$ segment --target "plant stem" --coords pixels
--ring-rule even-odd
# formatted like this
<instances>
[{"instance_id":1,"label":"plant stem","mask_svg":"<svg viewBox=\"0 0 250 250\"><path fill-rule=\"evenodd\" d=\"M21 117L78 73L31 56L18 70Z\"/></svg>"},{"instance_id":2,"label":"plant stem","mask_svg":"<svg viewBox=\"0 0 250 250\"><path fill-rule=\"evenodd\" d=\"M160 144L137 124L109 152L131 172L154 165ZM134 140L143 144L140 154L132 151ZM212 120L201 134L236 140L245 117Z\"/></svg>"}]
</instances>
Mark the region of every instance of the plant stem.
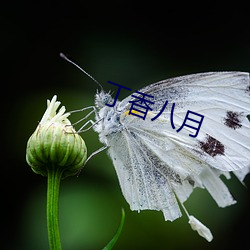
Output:
<instances>
[{"instance_id":1,"label":"plant stem","mask_svg":"<svg viewBox=\"0 0 250 250\"><path fill-rule=\"evenodd\" d=\"M50 250L61 250L60 234L59 227L59 210L58 212L59 204L59 193L60 183L62 172L62 170L58 167L53 166L55 167L49 167L48 170L47 194L47 223L48 235Z\"/></svg>"}]
</instances>

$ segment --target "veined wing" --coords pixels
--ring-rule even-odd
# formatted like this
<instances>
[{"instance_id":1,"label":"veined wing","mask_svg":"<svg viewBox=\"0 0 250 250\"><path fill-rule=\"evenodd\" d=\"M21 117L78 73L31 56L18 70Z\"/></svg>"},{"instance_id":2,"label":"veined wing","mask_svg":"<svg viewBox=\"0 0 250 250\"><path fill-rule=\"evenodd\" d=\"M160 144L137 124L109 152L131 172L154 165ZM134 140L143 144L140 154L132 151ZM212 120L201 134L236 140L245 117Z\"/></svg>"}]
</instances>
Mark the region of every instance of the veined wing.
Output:
<instances>
[{"instance_id":1,"label":"veined wing","mask_svg":"<svg viewBox=\"0 0 250 250\"><path fill-rule=\"evenodd\" d=\"M159 111L167 99L169 103L175 103L181 108L185 108L188 104L192 105L193 102L196 102L196 99L201 92L204 94L204 90L206 95L202 95L208 97L209 93L206 93L207 89L211 89L215 88L222 89L223 94L226 89L231 91L236 90L232 92L230 96L236 96L236 98L244 95L244 99L249 98L250 94L249 74L244 72L210 72L206 73L200 73L171 78L154 83L146 86L138 91L153 96L154 96L154 101L153 110ZM119 103L121 107L130 106L129 101L134 99L133 97L129 96ZM203 98L205 107L207 103L207 98ZM212 103L208 106L211 107ZM237 95L240 93L240 96Z\"/></svg>"},{"instance_id":2,"label":"veined wing","mask_svg":"<svg viewBox=\"0 0 250 250\"><path fill-rule=\"evenodd\" d=\"M125 131L118 134L113 134L109 140L110 148L109 146L108 152L112 160L117 173L122 192L127 201L130 205L131 210L136 210L138 211L147 209L156 210L162 210L166 220L170 220L172 221L181 216L181 213L173 190L171 186L169 176L159 176L155 163L152 158L150 160L150 155L145 154L144 148L139 145L137 141L138 138L134 137L129 131Z\"/></svg>"},{"instance_id":3,"label":"veined wing","mask_svg":"<svg viewBox=\"0 0 250 250\"><path fill-rule=\"evenodd\" d=\"M174 78L152 84L140 90L140 92L154 96L153 112L148 113L148 118L151 118L160 112L166 100L168 101L167 107L158 119L151 121L150 128L162 122L166 124L162 131L173 141L181 146L212 167L225 171L233 171L237 170L238 177L242 180L250 167L249 154L250 156L250 124L246 116L250 113L250 92L249 77L247 73L237 72L213 72L207 73L197 74ZM204 116L204 119L197 137L195 138L190 137L194 132L191 128L184 126L182 130L178 133L174 130L170 132L171 128L170 125L171 109L174 102L175 105L173 115L173 121L176 126L176 129L180 128L184 121L188 110ZM128 119L123 123L138 128L142 122L146 122L141 119ZM129 98L125 98L121 105L125 104L125 100L128 102ZM189 121L189 125L195 126L195 123ZM129 110L130 106L128 103L125 110Z\"/></svg>"},{"instance_id":4,"label":"veined wing","mask_svg":"<svg viewBox=\"0 0 250 250\"><path fill-rule=\"evenodd\" d=\"M188 151L177 144L167 136L163 127L164 123L152 127L145 123L141 122L137 124L133 121L122 133L110 135L109 142L110 144L109 153L115 167L123 193L132 210L142 210L146 209L157 210L161 210L164 214L165 219L172 221L181 216L181 213L176 198L175 194L182 203L189 197L194 188L198 186L207 189L213 197L219 206L223 207L234 203L233 199L224 183L219 179L220 171L211 168L208 164L195 157ZM137 118L125 117L131 119L140 120Z\"/></svg>"}]
</instances>

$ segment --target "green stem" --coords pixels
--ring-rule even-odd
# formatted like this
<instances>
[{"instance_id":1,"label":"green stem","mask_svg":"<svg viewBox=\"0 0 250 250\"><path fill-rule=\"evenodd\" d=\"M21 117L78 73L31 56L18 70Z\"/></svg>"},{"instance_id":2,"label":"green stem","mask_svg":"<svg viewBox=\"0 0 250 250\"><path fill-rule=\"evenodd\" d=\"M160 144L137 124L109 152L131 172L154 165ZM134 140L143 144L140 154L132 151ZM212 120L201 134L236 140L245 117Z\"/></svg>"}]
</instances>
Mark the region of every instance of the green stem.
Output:
<instances>
[{"instance_id":1,"label":"green stem","mask_svg":"<svg viewBox=\"0 0 250 250\"><path fill-rule=\"evenodd\" d=\"M57 167L52 167L54 168L48 168L48 173L47 194L47 222L48 236L50 248L50 250L61 250L60 234L59 229L59 210L58 212L59 205L58 207L59 199L59 194L60 182L62 173L61 169Z\"/></svg>"}]
</instances>

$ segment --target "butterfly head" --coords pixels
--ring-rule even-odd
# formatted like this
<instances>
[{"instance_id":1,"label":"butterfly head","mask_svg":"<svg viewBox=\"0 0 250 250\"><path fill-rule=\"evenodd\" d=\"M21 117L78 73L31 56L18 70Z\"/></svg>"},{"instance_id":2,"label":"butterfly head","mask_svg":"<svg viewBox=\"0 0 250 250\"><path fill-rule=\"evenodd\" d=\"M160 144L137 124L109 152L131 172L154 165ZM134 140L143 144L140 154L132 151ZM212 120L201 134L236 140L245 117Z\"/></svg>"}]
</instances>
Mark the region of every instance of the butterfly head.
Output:
<instances>
[{"instance_id":1,"label":"butterfly head","mask_svg":"<svg viewBox=\"0 0 250 250\"><path fill-rule=\"evenodd\" d=\"M95 96L95 106L99 109L100 109L106 106L106 104L111 104L115 101L114 100L110 94L110 93L105 92L102 90L99 92L98 90Z\"/></svg>"}]
</instances>

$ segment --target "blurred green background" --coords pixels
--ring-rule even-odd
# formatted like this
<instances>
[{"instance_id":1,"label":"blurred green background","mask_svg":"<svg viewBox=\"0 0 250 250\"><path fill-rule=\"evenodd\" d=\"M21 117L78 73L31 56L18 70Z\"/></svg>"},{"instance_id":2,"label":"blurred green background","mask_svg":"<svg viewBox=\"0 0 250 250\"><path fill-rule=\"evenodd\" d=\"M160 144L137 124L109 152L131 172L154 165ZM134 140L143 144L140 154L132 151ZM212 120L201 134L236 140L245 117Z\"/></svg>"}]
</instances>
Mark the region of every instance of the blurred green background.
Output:
<instances>
[{"instance_id":1,"label":"blurred green background","mask_svg":"<svg viewBox=\"0 0 250 250\"><path fill-rule=\"evenodd\" d=\"M61 51L66 54L100 82L106 90L117 90L106 81L115 82L135 90L153 82L180 75L209 71L230 70L249 71L250 67L249 19L247 9L242 5L233 3L226 6L220 6L214 2L200 6L183 5L166 2L105 1L99 2L50 1L34 2L16 1L1 4L1 37L2 135L2 198L1 249L47 250L48 246L46 226L46 178L34 174L25 161L26 144L29 137L34 131L46 108L46 100L56 94L68 111L92 105L97 87L93 81L58 56ZM226 182L237 201L236 205L223 209L218 207L205 190L196 190L186 203L187 210L210 228L215 238L209 243L192 231L185 216L173 222L165 222L161 212L153 211L132 212L122 195L114 169L106 153L102 152L90 160L79 177L70 177L62 181L60 193L60 225L63 250L102 249L113 235L119 223L121 215L121 206L125 209L126 215L125 224L121 235L114 249L225 249L233 245L241 249L248 249L249 225L249 189L240 184L234 177ZM89 154L102 146L93 130L82 134L87 146ZM76 114L71 117L71 121L77 121L82 114ZM120 99L131 93L121 90ZM245 180L246 186L250 187L250 176Z\"/></svg>"}]
</instances>

